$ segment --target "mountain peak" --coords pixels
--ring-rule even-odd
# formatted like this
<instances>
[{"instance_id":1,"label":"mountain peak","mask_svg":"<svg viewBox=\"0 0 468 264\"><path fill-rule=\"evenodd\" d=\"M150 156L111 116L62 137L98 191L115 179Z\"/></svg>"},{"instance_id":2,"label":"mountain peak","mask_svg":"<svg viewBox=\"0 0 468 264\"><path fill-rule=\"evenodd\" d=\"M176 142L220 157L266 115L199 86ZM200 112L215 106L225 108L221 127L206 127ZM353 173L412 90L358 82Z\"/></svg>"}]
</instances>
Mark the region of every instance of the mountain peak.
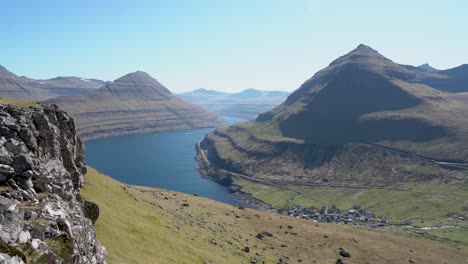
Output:
<instances>
[{"instance_id":1,"label":"mountain peak","mask_svg":"<svg viewBox=\"0 0 468 264\"><path fill-rule=\"evenodd\" d=\"M372 48L363 44L361 44L348 53L340 57L332 62L329 66L336 66L343 65L348 63L371 64L377 60L390 62L391 61ZM372 61L368 59L373 59Z\"/></svg>"},{"instance_id":2,"label":"mountain peak","mask_svg":"<svg viewBox=\"0 0 468 264\"><path fill-rule=\"evenodd\" d=\"M120 78L119 79L127 77L138 78L152 78L149 74L143 71L135 71L137 72L132 72L125 75Z\"/></svg>"},{"instance_id":3,"label":"mountain peak","mask_svg":"<svg viewBox=\"0 0 468 264\"><path fill-rule=\"evenodd\" d=\"M161 97L166 98L173 95L170 91L155 79L145 72L141 71L137 71L135 72L129 73L117 79L112 83L106 85L107 89L112 92L113 95L123 98L131 98L160 99Z\"/></svg>"},{"instance_id":4,"label":"mountain peak","mask_svg":"<svg viewBox=\"0 0 468 264\"><path fill-rule=\"evenodd\" d=\"M125 75L119 78L114 81L116 83L121 82L137 84L144 84L148 86L161 86L161 84L147 73L142 71L135 71L137 72L132 72Z\"/></svg>"},{"instance_id":5,"label":"mountain peak","mask_svg":"<svg viewBox=\"0 0 468 264\"><path fill-rule=\"evenodd\" d=\"M371 47L364 44L359 44L356 49L372 49L373 50Z\"/></svg>"},{"instance_id":6,"label":"mountain peak","mask_svg":"<svg viewBox=\"0 0 468 264\"><path fill-rule=\"evenodd\" d=\"M418 66L418 68L432 72L436 72L440 70L434 68L427 63L425 63L423 64Z\"/></svg>"},{"instance_id":7,"label":"mountain peak","mask_svg":"<svg viewBox=\"0 0 468 264\"><path fill-rule=\"evenodd\" d=\"M17 77L16 75L6 69L6 68L1 65L0 66L0 78L6 78Z\"/></svg>"},{"instance_id":8,"label":"mountain peak","mask_svg":"<svg viewBox=\"0 0 468 264\"><path fill-rule=\"evenodd\" d=\"M347 54L357 54L363 56L375 57L376 56L383 57L378 51L374 49L369 46L362 44L360 44L353 50L349 53Z\"/></svg>"}]
</instances>

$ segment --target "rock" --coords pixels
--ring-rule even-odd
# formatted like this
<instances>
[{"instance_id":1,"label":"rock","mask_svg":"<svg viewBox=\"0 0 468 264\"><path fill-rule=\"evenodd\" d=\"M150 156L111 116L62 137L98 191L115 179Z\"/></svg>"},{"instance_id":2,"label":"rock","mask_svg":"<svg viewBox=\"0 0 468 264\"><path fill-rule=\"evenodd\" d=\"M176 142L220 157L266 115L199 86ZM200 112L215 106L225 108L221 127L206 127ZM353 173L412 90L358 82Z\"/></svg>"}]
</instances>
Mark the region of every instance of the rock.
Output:
<instances>
[{"instance_id":1,"label":"rock","mask_svg":"<svg viewBox=\"0 0 468 264\"><path fill-rule=\"evenodd\" d=\"M37 218L38 217L38 213L30 210L25 210L23 219L26 220L33 220Z\"/></svg>"},{"instance_id":2,"label":"rock","mask_svg":"<svg viewBox=\"0 0 468 264\"><path fill-rule=\"evenodd\" d=\"M85 199L83 207L84 215L84 216L92 221L92 222L94 225L99 216L100 210L99 211L99 206L96 204Z\"/></svg>"},{"instance_id":3,"label":"rock","mask_svg":"<svg viewBox=\"0 0 468 264\"><path fill-rule=\"evenodd\" d=\"M21 231L19 235L18 242L19 244L20 242L20 244L29 242L29 241L31 238L31 236L29 232L27 231Z\"/></svg>"},{"instance_id":4,"label":"rock","mask_svg":"<svg viewBox=\"0 0 468 264\"><path fill-rule=\"evenodd\" d=\"M16 256L10 256L6 254L2 253L0 253L0 263L5 264L25 264L25 262L20 257Z\"/></svg>"},{"instance_id":5,"label":"rock","mask_svg":"<svg viewBox=\"0 0 468 264\"><path fill-rule=\"evenodd\" d=\"M342 260L343 259L338 259L336 262L336 264L347 264L347 262Z\"/></svg>"},{"instance_id":6,"label":"rock","mask_svg":"<svg viewBox=\"0 0 468 264\"><path fill-rule=\"evenodd\" d=\"M0 173L1 173L6 176L11 176L15 175L15 171L12 167L8 165L0 164Z\"/></svg>"},{"instance_id":7,"label":"rock","mask_svg":"<svg viewBox=\"0 0 468 264\"><path fill-rule=\"evenodd\" d=\"M0 183L7 186L0 197L0 245L7 245L19 251L11 255L0 254L0 263L23 263L23 259L16 257L21 255L40 256L45 263L61 263L70 262L76 264L101 264L106 263L107 253L104 248L96 239L96 233L92 224L97 219L99 212L97 205L84 201L80 194L80 190L83 185L83 174L87 171L84 162L84 146L76 133L73 120L65 113L52 106L45 106L41 108L30 108L26 109L13 106L0 105ZM54 248L48 246L44 241L49 238L59 238L67 243L69 250L64 252L54 252ZM17 245L28 243L32 246L25 252L21 252L22 248ZM40 192L41 200L37 199ZM29 262L35 263L36 259Z\"/></svg>"},{"instance_id":8,"label":"rock","mask_svg":"<svg viewBox=\"0 0 468 264\"><path fill-rule=\"evenodd\" d=\"M256 239L257 238L261 240L265 237L271 237L274 235L270 232L266 231L263 231L259 233L256 235Z\"/></svg>"},{"instance_id":9,"label":"rock","mask_svg":"<svg viewBox=\"0 0 468 264\"><path fill-rule=\"evenodd\" d=\"M338 253L343 257L347 257L347 258L351 257L351 255L348 250L347 250L344 248L339 248L340 252Z\"/></svg>"}]
</instances>

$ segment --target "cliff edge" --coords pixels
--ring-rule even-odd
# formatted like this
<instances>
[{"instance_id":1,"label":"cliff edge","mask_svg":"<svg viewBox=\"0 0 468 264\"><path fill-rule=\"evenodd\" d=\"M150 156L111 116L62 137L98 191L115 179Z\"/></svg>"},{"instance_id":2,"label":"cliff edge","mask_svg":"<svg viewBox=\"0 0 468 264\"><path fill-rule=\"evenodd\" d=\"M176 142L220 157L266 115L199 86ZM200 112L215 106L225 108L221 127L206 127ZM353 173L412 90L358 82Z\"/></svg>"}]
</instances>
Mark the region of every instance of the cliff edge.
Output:
<instances>
[{"instance_id":1,"label":"cliff edge","mask_svg":"<svg viewBox=\"0 0 468 264\"><path fill-rule=\"evenodd\" d=\"M82 198L80 194L86 169L84 162L84 146L76 134L73 120L64 112L59 110L54 106L45 106L38 108L25 108L0 104L0 263L106 263L107 253L104 247L97 241L93 224L99 213L98 206Z\"/></svg>"}]
</instances>

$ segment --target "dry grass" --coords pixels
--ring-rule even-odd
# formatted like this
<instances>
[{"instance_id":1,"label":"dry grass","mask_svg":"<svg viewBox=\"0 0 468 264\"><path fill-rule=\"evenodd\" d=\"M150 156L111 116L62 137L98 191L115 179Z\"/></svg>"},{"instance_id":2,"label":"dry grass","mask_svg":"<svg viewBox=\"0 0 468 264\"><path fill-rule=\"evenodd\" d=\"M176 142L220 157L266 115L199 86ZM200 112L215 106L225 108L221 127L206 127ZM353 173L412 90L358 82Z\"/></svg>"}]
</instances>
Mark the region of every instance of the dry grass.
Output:
<instances>
[{"instance_id":1,"label":"dry grass","mask_svg":"<svg viewBox=\"0 0 468 264\"><path fill-rule=\"evenodd\" d=\"M40 108L41 106L39 104L24 100L20 100L11 98L4 98L0 97L0 104L14 105L17 106L25 108L31 107Z\"/></svg>"}]
</instances>

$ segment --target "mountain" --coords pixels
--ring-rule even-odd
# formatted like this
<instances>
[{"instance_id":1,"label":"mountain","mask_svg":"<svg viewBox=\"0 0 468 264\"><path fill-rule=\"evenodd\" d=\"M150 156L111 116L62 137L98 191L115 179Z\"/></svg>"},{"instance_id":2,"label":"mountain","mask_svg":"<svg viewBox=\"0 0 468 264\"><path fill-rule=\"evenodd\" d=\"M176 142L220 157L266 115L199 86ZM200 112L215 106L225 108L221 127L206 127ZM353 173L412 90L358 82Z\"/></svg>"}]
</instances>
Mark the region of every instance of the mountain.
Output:
<instances>
[{"instance_id":1,"label":"mountain","mask_svg":"<svg viewBox=\"0 0 468 264\"><path fill-rule=\"evenodd\" d=\"M468 216L464 200L468 197L468 189L465 183L468 178L468 93L446 93L428 85L428 78L441 79L441 75L462 80L455 72L460 73L463 69L440 73L431 73L412 66L400 65L386 58L368 46L360 45L356 49L332 62L329 66L314 75L289 96L285 102L272 110L262 114L254 121L242 123L210 133L197 146L200 169L203 174L226 185L237 185L261 200L283 207L291 206L295 203L319 206L336 204L342 206L356 205L364 206L393 219L420 217L434 217L445 219L449 216ZM376 190L380 198L376 199Z\"/></svg>"},{"instance_id":2,"label":"mountain","mask_svg":"<svg viewBox=\"0 0 468 264\"><path fill-rule=\"evenodd\" d=\"M32 79L22 76L21 77L16 75L0 65L0 97L4 97L18 99L22 100L37 101L45 100L51 98L62 95L73 94L83 94L103 86L105 82L100 80L79 78L80 77L61 77L45 80L38 80Z\"/></svg>"},{"instance_id":3,"label":"mountain","mask_svg":"<svg viewBox=\"0 0 468 264\"><path fill-rule=\"evenodd\" d=\"M281 91L263 91L250 88L237 93L226 93L212 90L200 89L180 94L177 95L182 99L201 106L222 116L228 116L237 117L245 119L251 119L256 118L258 114L271 110L276 106L285 100L289 93Z\"/></svg>"},{"instance_id":4,"label":"mountain","mask_svg":"<svg viewBox=\"0 0 468 264\"><path fill-rule=\"evenodd\" d=\"M187 92L179 94L179 96L188 97L195 97L212 96L224 96L228 95L228 93L220 92L221 91L210 90L202 88L201 88L188 92Z\"/></svg>"},{"instance_id":5,"label":"mountain","mask_svg":"<svg viewBox=\"0 0 468 264\"><path fill-rule=\"evenodd\" d=\"M85 174L87 169L84 163L84 146L75 132L73 120L64 112L52 106L41 106L30 102L31 109L8 105L0 104L0 254L0 263L75 263L79 264L96 263L106 263L107 254L105 249L96 238L96 233L93 224L99 217L99 206L83 198L81 194Z\"/></svg>"},{"instance_id":6,"label":"mountain","mask_svg":"<svg viewBox=\"0 0 468 264\"><path fill-rule=\"evenodd\" d=\"M468 92L468 84L467 86L468 78L468 64L463 64L463 65L450 69L437 71L437 75L429 76L423 80L424 83L434 88L442 91L451 92Z\"/></svg>"},{"instance_id":7,"label":"mountain","mask_svg":"<svg viewBox=\"0 0 468 264\"><path fill-rule=\"evenodd\" d=\"M155 131L209 127L222 125L225 121L213 114L199 107L186 102L176 97L165 87L146 73L140 71L130 73L90 93L82 95L63 96L44 101L49 104L56 104L70 113L76 121L78 134L85 140L118 135Z\"/></svg>"},{"instance_id":8,"label":"mountain","mask_svg":"<svg viewBox=\"0 0 468 264\"><path fill-rule=\"evenodd\" d=\"M427 63L421 65L419 65L418 68L431 72L438 72L439 70L432 67Z\"/></svg>"}]
</instances>

